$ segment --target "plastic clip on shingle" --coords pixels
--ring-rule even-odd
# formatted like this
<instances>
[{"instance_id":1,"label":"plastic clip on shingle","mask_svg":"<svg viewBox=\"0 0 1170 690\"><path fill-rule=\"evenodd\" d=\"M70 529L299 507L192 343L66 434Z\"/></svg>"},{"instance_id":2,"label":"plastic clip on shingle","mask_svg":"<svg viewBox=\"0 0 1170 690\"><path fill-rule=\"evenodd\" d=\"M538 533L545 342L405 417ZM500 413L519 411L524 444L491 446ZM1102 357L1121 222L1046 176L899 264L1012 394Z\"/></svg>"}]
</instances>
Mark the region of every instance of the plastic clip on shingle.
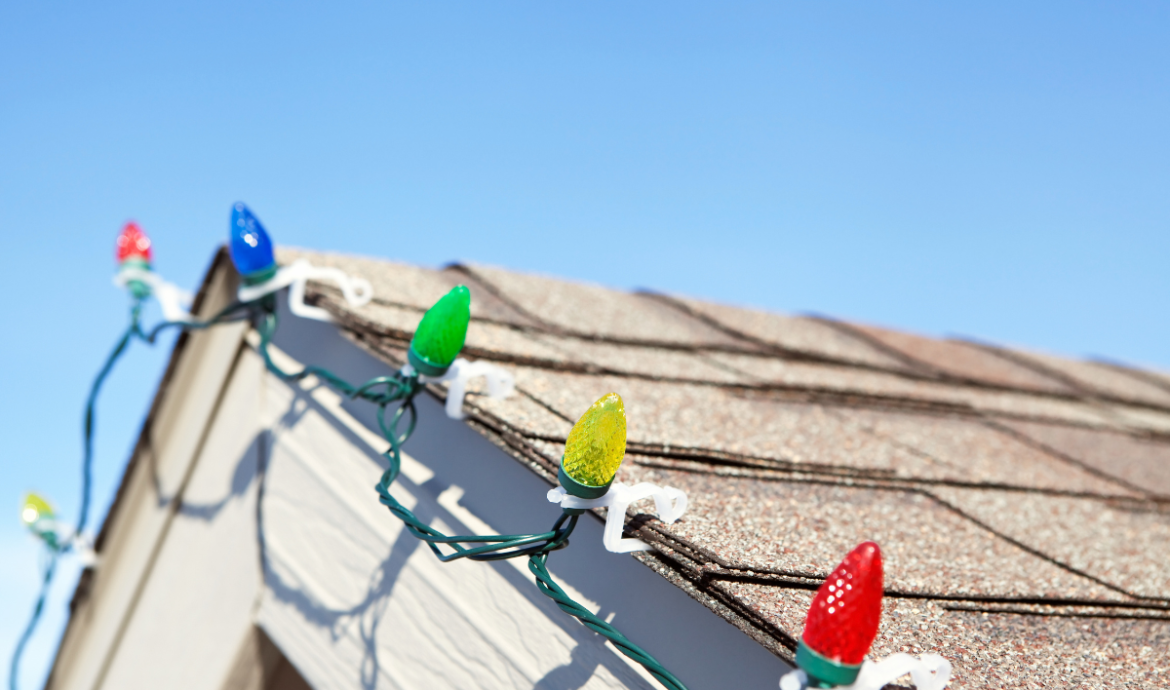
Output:
<instances>
[{"instance_id":1,"label":"plastic clip on shingle","mask_svg":"<svg viewBox=\"0 0 1170 690\"><path fill-rule=\"evenodd\" d=\"M640 483L631 487L616 481L601 498L585 499L569 494L564 487L559 486L549 491L547 497L550 502L559 504L566 510L583 510L601 507L609 508L603 535L603 544L608 551L615 553L627 553L650 550L652 547L642 540L634 538L622 538L625 517L628 506L639 500L653 497L660 520L669 524L677 521L685 512L687 505L686 493L674 487L662 487L649 483Z\"/></svg>"},{"instance_id":2,"label":"plastic clip on shingle","mask_svg":"<svg viewBox=\"0 0 1170 690\"><path fill-rule=\"evenodd\" d=\"M273 276L262 282L252 285L243 285L239 288L238 299L242 302L254 301L286 287L290 287L288 303L290 311L299 317L328 322L332 322L332 317L326 310L308 305L304 303L305 286L308 280L327 280L336 283L348 304L354 307L359 307L369 303L373 295L372 286L365 279L351 276L336 268L315 266L305 259L298 259L290 265L278 268Z\"/></svg>"},{"instance_id":3,"label":"plastic clip on shingle","mask_svg":"<svg viewBox=\"0 0 1170 690\"><path fill-rule=\"evenodd\" d=\"M779 682L780 690L803 690L807 688L845 688L849 690L880 690L888 683L906 674L910 674L919 690L942 690L950 680L951 664L936 654L927 654L917 659L907 654L898 653L877 662L865 660L880 625L883 584L881 550L875 542L864 542L849 553L819 588L811 604L802 636L797 647L796 662L798 669L784 675Z\"/></svg>"},{"instance_id":4,"label":"plastic clip on shingle","mask_svg":"<svg viewBox=\"0 0 1170 690\"><path fill-rule=\"evenodd\" d=\"M617 393L608 393L596 401L578 420L568 435L559 473L560 486L548 492L547 497L550 502L559 503L567 514L578 514L589 508L609 507L603 538L604 548L615 553L626 553L651 549L643 540L621 538L626 510L633 501L654 497L660 519L671 524L686 511L687 501L685 493L672 487L663 488L647 482L630 487L613 481L625 453L626 437L626 421L623 401Z\"/></svg>"},{"instance_id":5,"label":"plastic clip on shingle","mask_svg":"<svg viewBox=\"0 0 1170 690\"><path fill-rule=\"evenodd\" d=\"M488 396L493 399L504 399L510 396L514 390L514 378L511 373L496 365L481 361L471 362L462 358L457 358L442 375L436 377L420 375L419 380L423 383L449 383L445 408L448 418L459 420L465 418L462 409L468 382L474 377L484 377L488 388ZM409 376L417 372L408 364L403 367L403 374Z\"/></svg>"}]
</instances>

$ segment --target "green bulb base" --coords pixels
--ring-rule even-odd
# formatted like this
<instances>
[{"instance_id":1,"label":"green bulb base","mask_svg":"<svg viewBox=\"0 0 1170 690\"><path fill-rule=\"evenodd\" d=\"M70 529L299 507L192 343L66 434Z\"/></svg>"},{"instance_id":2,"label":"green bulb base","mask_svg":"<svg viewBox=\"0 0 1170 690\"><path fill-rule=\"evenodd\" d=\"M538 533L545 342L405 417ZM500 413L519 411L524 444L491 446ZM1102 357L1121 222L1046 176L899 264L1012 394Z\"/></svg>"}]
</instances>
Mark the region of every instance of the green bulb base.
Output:
<instances>
[{"instance_id":1,"label":"green bulb base","mask_svg":"<svg viewBox=\"0 0 1170 690\"><path fill-rule=\"evenodd\" d=\"M604 496L608 491L612 483L612 479L603 486L593 486L584 484L577 481L568 475L565 471L562 464L559 470L558 477L560 483L567 493L576 497L584 499L595 499Z\"/></svg>"},{"instance_id":2,"label":"green bulb base","mask_svg":"<svg viewBox=\"0 0 1170 690\"><path fill-rule=\"evenodd\" d=\"M417 371L423 375L431 377L439 377L446 373L450 367L451 363L444 365L435 364L417 353L412 345L408 349L407 356L409 364Z\"/></svg>"},{"instance_id":3,"label":"green bulb base","mask_svg":"<svg viewBox=\"0 0 1170 690\"><path fill-rule=\"evenodd\" d=\"M139 280L132 280L127 282L126 287L136 299L147 299L152 293L151 288L145 283Z\"/></svg>"},{"instance_id":4,"label":"green bulb base","mask_svg":"<svg viewBox=\"0 0 1170 690\"><path fill-rule=\"evenodd\" d=\"M42 530L32 529L34 535L39 538L53 551L59 551L61 547L60 543L58 541L58 535L53 530Z\"/></svg>"},{"instance_id":5,"label":"green bulb base","mask_svg":"<svg viewBox=\"0 0 1170 690\"><path fill-rule=\"evenodd\" d=\"M801 639L798 644L795 661L797 666L809 676L809 687L816 688L831 688L839 686L845 686L853 684L860 672L862 664L853 665L840 663L830 660L811 649Z\"/></svg>"},{"instance_id":6,"label":"green bulb base","mask_svg":"<svg viewBox=\"0 0 1170 690\"><path fill-rule=\"evenodd\" d=\"M131 280L126 283L127 288L136 299L145 299L152 294L151 288L145 282L138 280ZM121 269L138 269L146 271L152 270L149 262L142 258L138 257L130 257L121 263Z\"/></svg>"},{"instance_id":7,"label":"green bulb base","mask_svg":"<svg viewBox=\"0 0 1170 690\"><path fill-rule=\"evenodd\" d=\"M277 272L279 267L275 262L271 266L257 271L241 275L241 282L246 286L254 286L265 282L271 279Z\"/></svg>"}]
</instances>

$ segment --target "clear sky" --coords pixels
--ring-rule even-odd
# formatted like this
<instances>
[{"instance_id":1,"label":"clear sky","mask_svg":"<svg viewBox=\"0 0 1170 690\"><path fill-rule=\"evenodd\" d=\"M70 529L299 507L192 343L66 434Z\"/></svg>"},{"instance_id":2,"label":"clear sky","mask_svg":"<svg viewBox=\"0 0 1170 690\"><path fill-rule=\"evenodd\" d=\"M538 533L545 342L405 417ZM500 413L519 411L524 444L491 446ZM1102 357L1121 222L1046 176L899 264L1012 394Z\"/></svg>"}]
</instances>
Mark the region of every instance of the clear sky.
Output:
<instances>
[{"instance_id":1,"label":"clear sky","mask_svg":"<svg viewBox=\"0 0 1170 690\"><path fill-rule=\"evenodd\" d=\"M8 266L0 277L7 300L2 355L0 518L0 652L5 660L33 602L37 549L16 521L20 494L29 487L47 492L70 521L78 508L81 405L91 377L126 321L126 297L111 285L113 241L123 222L134 217L155 240L157 269L174 282L193 288L226 230L231 202L246 200L279 243L388 257L428 265L464 259L631 288L646 287L790 312L810 311L937 335L958 334L1078 356L1098 355L1170 369L1170 270L1170 4L1150 2L814 3L563 2L325 3L184 2L22 3L0 2L0 247ZM115 372L99 412L96 517L104 514L169 349L137 346ZM22 673L23 688L39 687L62 628L77 569L66 566Z\"/></svg>"}]
</instances>

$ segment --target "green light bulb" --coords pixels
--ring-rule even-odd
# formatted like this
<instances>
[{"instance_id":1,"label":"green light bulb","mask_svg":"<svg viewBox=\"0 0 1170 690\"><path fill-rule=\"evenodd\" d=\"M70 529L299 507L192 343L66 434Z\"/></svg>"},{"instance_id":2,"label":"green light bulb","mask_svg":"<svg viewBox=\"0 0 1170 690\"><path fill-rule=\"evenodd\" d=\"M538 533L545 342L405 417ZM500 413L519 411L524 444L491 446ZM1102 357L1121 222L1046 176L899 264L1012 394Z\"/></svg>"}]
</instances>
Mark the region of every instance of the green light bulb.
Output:
<instances>
[{"instance_id":1,"label":"green light bulb","mask_svg":"<svg viewBox=\"0 0 1170 690\"><path fill-rule=\"evenodd\" d=\"M562 486L571 494L584 498L595 498L605 494L613 480L624 456L626 444L626 421L623 399L617 394L611 392L596 401L581 417L568 435L560 475Z\"/></svg>"},{"instance_id":2,"label":"green light bulb","mask_svg":"<svg viewBox=\"0 0 1170 690\"><path fill-rule=\"evenodd\" d=\"M470 317L470 292L466 286L459 285L438 300L424 315L413 337L408 353L408 362L420 373L429 376L440 376L450 367L464 345Z\"/></svg>"}]
</instances>

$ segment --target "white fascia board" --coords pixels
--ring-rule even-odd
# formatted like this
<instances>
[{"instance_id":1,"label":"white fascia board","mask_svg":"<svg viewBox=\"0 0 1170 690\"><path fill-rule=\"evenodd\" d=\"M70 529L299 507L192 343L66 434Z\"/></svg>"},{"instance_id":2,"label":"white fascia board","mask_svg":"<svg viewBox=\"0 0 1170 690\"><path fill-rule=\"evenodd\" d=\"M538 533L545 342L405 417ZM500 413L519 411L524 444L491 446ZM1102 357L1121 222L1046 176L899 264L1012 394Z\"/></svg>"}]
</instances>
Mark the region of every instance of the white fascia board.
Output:
<instances>
[{"instance_id":1,"label":"white fascia board","mask_svg":"<svg viewBox=\"0 0 1170 690\"><path fill-rule=\"evenodd\" d=\"M316 689L348 687L551 687L654 687L626 659L539 593L523 562L440 562L378 502L374 486L384 468L373 404L344 400L327 389L287 385L271 377L265 395L273 430L262 512L267 581L257 621ZM602 523L590 514L584 515L568 547L549 556L549 570L574 593L600 607L600 615L653 655L693 689L772 688L788 666L729 623L629 556L609 553L602 546ZM529 533L549 529L560 510L544 498L550 485L463 422L447 418L441 403L424 393L417 398L420 424L404 448L409 458L394 491L420 518L449 533ZM285 312L275 343L294 361L324 366L354 382L392 373L391 367L342 337L335 326L293 318Z\"/></svg>"}]
</instances>

